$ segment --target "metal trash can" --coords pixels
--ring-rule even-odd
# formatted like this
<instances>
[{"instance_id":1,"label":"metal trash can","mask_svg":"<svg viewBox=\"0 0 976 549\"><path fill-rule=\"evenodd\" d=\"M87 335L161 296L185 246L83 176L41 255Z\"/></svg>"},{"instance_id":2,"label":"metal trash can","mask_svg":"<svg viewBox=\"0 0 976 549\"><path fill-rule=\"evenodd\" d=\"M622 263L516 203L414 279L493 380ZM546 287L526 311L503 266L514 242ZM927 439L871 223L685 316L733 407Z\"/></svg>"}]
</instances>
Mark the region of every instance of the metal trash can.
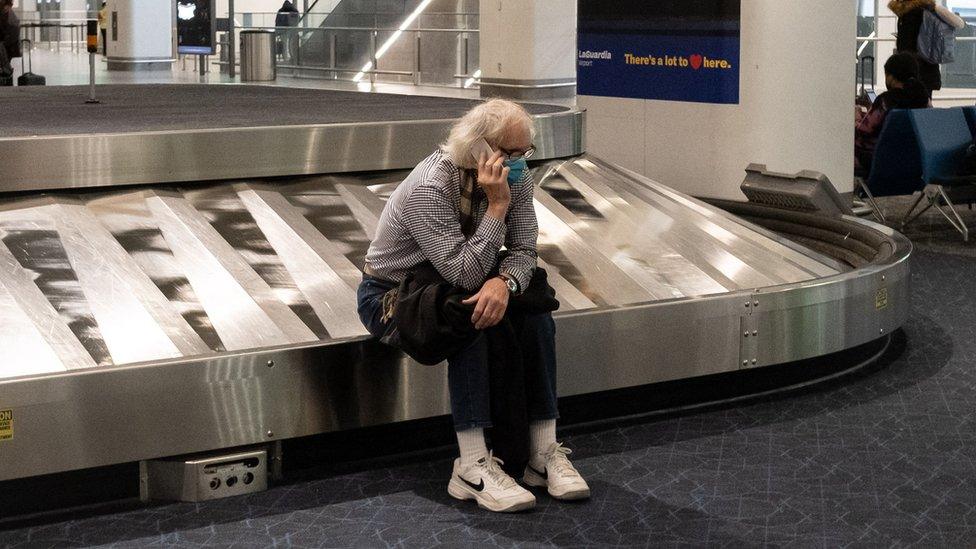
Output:
<instances>
[{"instance_id":1,"label":"metal trash can","mask_svg":"<svg viewBox=\"0 0 976 549\"><path fill-rule=\"evenodd\" d=\"M272 81L276 79L275 35L272 30L245 30L240 32L241 48L241 82L247 82Z\"/></svg>"}]
</instances>

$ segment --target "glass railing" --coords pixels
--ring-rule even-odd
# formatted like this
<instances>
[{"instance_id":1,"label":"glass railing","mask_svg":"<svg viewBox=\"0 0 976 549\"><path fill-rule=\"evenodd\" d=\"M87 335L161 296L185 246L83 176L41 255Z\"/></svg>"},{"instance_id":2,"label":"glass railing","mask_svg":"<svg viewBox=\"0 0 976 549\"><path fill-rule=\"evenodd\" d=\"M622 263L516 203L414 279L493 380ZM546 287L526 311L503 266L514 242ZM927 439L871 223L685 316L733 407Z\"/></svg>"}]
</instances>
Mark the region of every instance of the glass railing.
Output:
<instances>
[{"instance_id":1,"label":"glass railing","mask_svg":"<svg viewBox=\"0 0 976 549\"><path fill-rule=\"evenodd\" d=\"M236 30L261 29L274 30L276 35L278 69L283 73L301 77L368 82L385 82L440 86L475 87L478 76L479 37L477 13L442 12L407 14L400 12L359 13L353 12L314 13L310 11L292 27L274 27L275 13L235 14ZM226 54L221 62L227 63Z\"/></svg>"},{"instance_id":2,"label":"glass railing","mask_svg":"<svg viewBox=\"0 0 976 549\"><path fill-rule=\"evenodd\" d=\"M43 46L60 51L62 44L74 51L80 51L84 50L84 44L86 31L85 26L89 20L97 19L97 11L47 10L25 12L19 15L21 26L21 37L31 40L34 47Z\"/></svg>"}]
</instances>

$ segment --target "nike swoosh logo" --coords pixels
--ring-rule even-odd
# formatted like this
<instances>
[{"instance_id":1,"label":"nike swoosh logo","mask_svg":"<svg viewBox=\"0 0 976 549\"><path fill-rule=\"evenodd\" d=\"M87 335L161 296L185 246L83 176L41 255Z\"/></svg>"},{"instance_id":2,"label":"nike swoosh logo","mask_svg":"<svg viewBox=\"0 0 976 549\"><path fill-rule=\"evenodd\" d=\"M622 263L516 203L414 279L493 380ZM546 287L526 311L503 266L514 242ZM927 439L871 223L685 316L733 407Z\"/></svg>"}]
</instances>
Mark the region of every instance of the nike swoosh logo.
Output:
<instances>
[{"instance_id":1,"label":"nike swoosh logo","mask_svg":"<svg viewBox=\"0 0 976 549\"><path fill-rule=\"evenodd\" d=\"M531 465L528 467L535 473L544 479L548 479L547 471L543 471L541 472L531 467Z\"/></svg>"},{"instance_id":2,"label":"nike swoosh logo","mask_svg":"<svg viewBox=\"0 0 976 549\"><path fill-rule=\"evenodd\" d=\"M479 492L483 491L485 485L483 479L480 479L480 484L475 484L459 476L459 479L469 486L475 490Z\"/></svg>"}]
</instances>

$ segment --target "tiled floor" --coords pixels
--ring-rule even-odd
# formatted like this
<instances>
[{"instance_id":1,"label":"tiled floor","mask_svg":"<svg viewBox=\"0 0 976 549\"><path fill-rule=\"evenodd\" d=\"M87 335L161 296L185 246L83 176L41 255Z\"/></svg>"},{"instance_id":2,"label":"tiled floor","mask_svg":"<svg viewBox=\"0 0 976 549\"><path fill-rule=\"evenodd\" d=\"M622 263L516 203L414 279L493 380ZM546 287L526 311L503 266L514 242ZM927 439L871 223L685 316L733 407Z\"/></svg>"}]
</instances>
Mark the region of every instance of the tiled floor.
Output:
<instances>
[{"instance_id":1,"label":"tiled floor","mask_svg":"<svg viewBox=\"0 0 976 549\"><path fill-rule=\"evenodd\" d=\"M451 465L448 459L411 462L349 474L328 475L275 488L261 494L204 504L173 504L0 532L0 546L25 547L83 545L138 546L261 546L394 547L463 546L627 546L972 547L976 542L976 265L976 247L944 233L937 219L927 215L911 232L920 245L913 262L913 315L905 330L908 342L904 353L887 366L796 395L681 417L631 423L567 438L577 464L594 489L590 502L562 505L539 493L539 506L532 512L507 516L492 515L449 498L444 489Z\"/></svg>"}]
</instances>

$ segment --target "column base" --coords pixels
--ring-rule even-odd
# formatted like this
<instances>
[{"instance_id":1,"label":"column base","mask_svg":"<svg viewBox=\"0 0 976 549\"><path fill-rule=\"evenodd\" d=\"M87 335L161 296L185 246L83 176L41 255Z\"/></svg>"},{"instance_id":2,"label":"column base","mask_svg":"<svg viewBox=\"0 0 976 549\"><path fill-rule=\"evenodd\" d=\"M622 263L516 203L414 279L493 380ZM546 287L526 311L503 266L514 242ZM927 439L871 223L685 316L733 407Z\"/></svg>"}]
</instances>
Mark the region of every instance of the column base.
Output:
<instances>
[{"instance_id":1,"label":"column base","mask_svg":"<svg viewBox=\"0 0 976 549\"><path fill-rule=\"evenodd\" d=\"M114 71L143 72L158 71L170 71L175 60L171 59L159 60L115 59L109 57L106 62L108 71Z\"/></svg>"},{"instance_id":2,"label":"column base","mask_svg":"<svg viewBox=\"0 0 976 549\"><path fill-rule=\"evenodd\" d=\"M498 97L519 100L538 100L571 98L576 95L576 81L567 79L535 80L524 80L481 78L480 83L481 98L489 98Z\"/></svg>"}]
</instances>

